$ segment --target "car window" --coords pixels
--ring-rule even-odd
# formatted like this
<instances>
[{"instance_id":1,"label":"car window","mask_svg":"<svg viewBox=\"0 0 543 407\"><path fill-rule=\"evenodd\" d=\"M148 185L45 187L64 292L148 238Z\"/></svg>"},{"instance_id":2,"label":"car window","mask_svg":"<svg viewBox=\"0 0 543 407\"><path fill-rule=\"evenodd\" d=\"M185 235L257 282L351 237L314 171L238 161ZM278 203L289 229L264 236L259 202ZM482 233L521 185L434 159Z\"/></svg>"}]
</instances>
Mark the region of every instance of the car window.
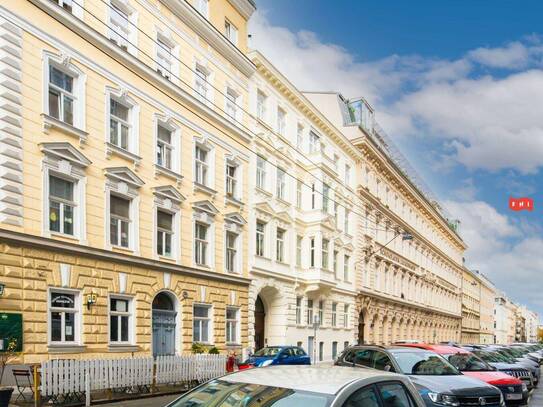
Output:
<instances>
[{"instance_id":1,"label":"car window","mask_svg":"<svg viewBox=\"0 0 543 407\"><path fill-rule=\"evenodd\" d=\"M300 348L295 348L294 351L295 355L298 356L306 356L306 354L304 350Z\"/></svg>"},{"instance_id":2,"label":"car window","mask_svg":"<svg viewBox=\"0 0 543 407\"><path fill-rule=\"evenodd\" d=\"M265 356L275 356L279 353L280 349L281 348L275 347L265 347L261 349L254 353L254 356L260 357Z\"/></svg>"},{"instance_id":3,"label":"car window","mask_svg":"<svg viewBox=\"0 0 543 407\"><path fill-rule=\"evenodd\" d=\"M374 351L370 350L356 350L354 353L353 362L357 365L368 367L372 368L373 366L373 359L372 361Z\"/></svg>"},{"instance_id":4,"label":"car window","mask_svg":"<svg viewBox=\"0 0 543 407\"><path fill-rule=\"evenodd\" d=\"M488 371L492 369L488 364L474 355L456 353L458 354L454 354L448 355L448 359L451 364L461 371Z\"/></svg>"},{"instance_id":5,"label":"car window","mask_svg":"<svg viewBox=\"0 0 543 407\"><path fill-rule=\"evenodd\" d=\"M357 390L349 397L342 407L380 407L378 400L378 397L375 391L373 386L369 386Z\"/></svg>"},{"instance_id":6,"label":"car window","mask_svg":"<svg viewBox=\"0 0 543 407\"><path fill-rule=\"evenodd\" d=\"M461 374L457 369L442 357L433 352L427 351L403 351L390 351L400 368L402 373L406 374L421 375L457 375Z\"/></svg>"},{"instance_id":7,"label":"car window","mask_svg":"<svg viewBox=\"0 0 543 407\"><path fill-rule=\"evenodd\" d=\"M283 350L280 355L282 357L290 357L294 355L292 348L287 348Z\"/></svg>"},{"instance_id":8,"label":"car window","mask_svg":"<svg viewBox=\"0 0 543 407\"><path fill-rule=\"evenodd\" d=\"M394 366L389 357L386 353L378 351L375 351L374 362L374 368L380 370L395 372Z\"/></svg>"},{"instance_id":9,"label":"car window","mask_svg":"<svg viewBox=\"0 0 543 407\"><path fill-rule=\"evenodd\" d=\"M413 403L410 397L406 388L400 383L386 383L378 386L381 397L383 401L383 407L412 407Z\"/></svg>"}]
</instances>

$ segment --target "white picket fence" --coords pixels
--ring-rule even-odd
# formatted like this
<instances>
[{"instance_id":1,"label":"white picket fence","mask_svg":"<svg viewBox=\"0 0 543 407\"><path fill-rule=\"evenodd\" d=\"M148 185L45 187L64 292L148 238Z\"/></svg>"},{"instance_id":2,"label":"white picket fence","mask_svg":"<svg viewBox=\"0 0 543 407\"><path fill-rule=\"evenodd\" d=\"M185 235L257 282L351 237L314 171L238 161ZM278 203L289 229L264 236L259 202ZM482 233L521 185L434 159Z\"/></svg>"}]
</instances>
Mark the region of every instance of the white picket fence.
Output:
<instances>
[{"instance_id":1,"label":"white picket fence","mask_svg":"<svg viewBox=\"0 0 543 407\"><path fill-rule=\"evenodd\" d=\"M199 354L187 356L161 356L157 357L156 374L156 383L158 384L196 381L206 381L222 375L226 373L226 356L222 355Z\"/></svg>"},{"instance_id":2,"label":"white picket fence","mask_svg":"<svg viewBox=\"0 0 543 407\"><path fill-rule=\"evenodd\" d=\"M155 359L151 357L118 359L72 360L53 360L42 362L41 367L41 394L46 397L57 396L69 394L84 393L88 388L90 391L123 388L136 388L140 386L149 386L157 384L199 381L205 381L226 374L226 355L205 355L169 356L160 356ZM156 376L152 377L154 364ZM85 383L87 378L90 383Z\"/></svg>"}]
</instances>

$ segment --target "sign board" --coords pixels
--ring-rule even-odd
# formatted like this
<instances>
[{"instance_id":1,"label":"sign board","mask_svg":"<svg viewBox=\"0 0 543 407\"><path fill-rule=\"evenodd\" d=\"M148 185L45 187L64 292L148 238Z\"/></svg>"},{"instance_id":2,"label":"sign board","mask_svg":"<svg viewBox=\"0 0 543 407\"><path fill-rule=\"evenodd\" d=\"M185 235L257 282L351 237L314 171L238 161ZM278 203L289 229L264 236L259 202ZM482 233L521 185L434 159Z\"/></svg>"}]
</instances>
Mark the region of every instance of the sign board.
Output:
<instances>
[{"instance_id":1,"label":"sign board","mask_svg":"<svg viewBox=\"0 0 543 407\"><path fill-rule=\"evenodd\" d=\"M10 339L16 339L17 343L16 352L22 352L23 342L23 321L22 314L18 313L0 313L0 352L5 351L8 345Z\"/></svg>"}]
</instances>

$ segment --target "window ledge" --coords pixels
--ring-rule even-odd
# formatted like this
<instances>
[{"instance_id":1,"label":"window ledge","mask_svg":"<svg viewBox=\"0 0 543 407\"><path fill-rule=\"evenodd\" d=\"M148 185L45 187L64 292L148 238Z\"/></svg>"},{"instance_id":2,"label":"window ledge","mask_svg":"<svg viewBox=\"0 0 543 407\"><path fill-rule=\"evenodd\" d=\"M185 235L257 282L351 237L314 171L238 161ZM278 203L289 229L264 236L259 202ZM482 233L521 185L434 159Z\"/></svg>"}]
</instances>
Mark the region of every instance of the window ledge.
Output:
<instances>
[{"instance_id":1,"label":"window ledge","mask_svg":"<svg viewBox=\"0 0 543 407\"><path fill-rule=\"evenodd\" d=\"M55 129L60 131L71 136L78 138L80 144L85 144L87 140L89 133L74 126L64 122L49 115L45 113L41 114L43 121L43 127L44 133L48 134L51 129Z\"/></svg>"},{"instance_id":2,"label":"window ledge","mask_svg":"<svg viewBox=\"0 0 543 407\"><path fill-rule=\"evenodd\" d=\"M109 142L105 142L106 148L106 158L110 158L113 154L129 160L133 162L134 166L137 168L140 164L142 160L142 157L128 151Z\"/></svg>"},{"instance_id":3,"label":"window ledge","mask_svg":"<svg viewBox=\"0 0 543 407\"><path fill-rule=\"evenodd\" d=\"M140 350L140 347L136 345L124 344L109 344L108 347L108 351L111 352L136 352Z\"/></svg>"},{"instance_id":4,"label":"window ledge","mask_svg":"<svg viewBox=\"0 0 543 407\"><path fill-rule=\"evenodd\" d=\"M212 196L218 193L217 192L217 191L207 186L194 181L193 184L195 190L198 191L205 193Z\"/></svg>"},{"instance_id":5,"label":"window ledge","mask_svg":"<svg viewBox=\"0 0 543 407\"><path fill-rule=\"evenodd\" d=\"M53 231L49 231L47 232L50 238L57 238L64 239L78 243L80 242L80 238L74 235L71 235Z\"/></svg>"},{"instance_id":6,"label":"window ledge","mask_svg":"<svg viewBox=\"0 0 543 407\"><path fill-rule=\"evenodd\" d=\"M85 351L86 350L86 346L82 345L72 344L49 344L48 347L48 352L51 353L81 353Z\"/></svg>"},{"instance_id":7,"label":"window ledge","mask_svg":"<svg viewBox=\"0 0 543 407\"><path fill-rule=\"evenodd\" d=\"M226 348L237 348L242 347L242 344L238 343L226 343Z\"/></svg>"},{"instance_id":8,"label":"window ledge","mask_svg":"<svg viewBox=\"0 0 543 407\"><path fill-rule=\"evenodd\" d=\"M195 267L202 269L209 270L211 270L211 266L205 264L201 264L195 263Z\"/></svg>"},{"instance_id":9,"label":"window ledge","mask_svg":"<svg viewBox=\"0 0 543 407\"><path fill-rule=\"evenodd\" d=\"M273 194L265 190L260 187L257 186L256 188L257 192L259 192L269 197L272 197L273 195Z\"/></svg>"},{"instance_id":10,"label":"window ledge","mask_svg":"<svg viewBox=\"0 0 543 407\"><path fill-rule=\"evenodd\" d=\"M278 202L284 205L289 206L291 205L291 203L282 198L278 197L276 198Z\"/></svg>"},{"instance_id":11,"label":"window ledge","mask_svg":"<svg viewBox=\"0 0 543 407\"><path fill-rule=\"evenodd\" d=\"M225 198L225 202L228 203L229 203L241 208L244 204L243 202L233 197L226 195Z\"/></svg>"},{"instance_id":12,"label":"window ledge","mask_svg":"<svg viewBox=\"0 0 543 407\"><path fill-rule=\"evenodd\" d=\"M175 180L179 185L184 177L180 174L172 170L162 166L158 164L154 164L155 170L155 176L162 175L163 175L170 178Z\"/></svg>"},{"instance_id":13,"label":"window ledge","mask_svg":"<svg viewBox=\"0 0 543 407\"><path fill-rule=\"evenodd\" d=\"M135 252L133 249L116 245L111 245L111 249L114 250L125 253L129 254L133 254Z\"/></svg>"}]
</instances>

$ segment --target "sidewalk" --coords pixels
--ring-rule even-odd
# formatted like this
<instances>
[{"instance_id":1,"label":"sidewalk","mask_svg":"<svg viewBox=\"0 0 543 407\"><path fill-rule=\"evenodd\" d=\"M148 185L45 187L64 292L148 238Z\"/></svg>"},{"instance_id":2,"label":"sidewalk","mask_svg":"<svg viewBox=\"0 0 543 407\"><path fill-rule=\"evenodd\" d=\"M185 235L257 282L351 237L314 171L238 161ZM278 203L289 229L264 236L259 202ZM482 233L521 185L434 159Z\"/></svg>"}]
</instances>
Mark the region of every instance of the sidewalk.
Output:
<instances>
[{"instance_id":1,"label":"sidewalk","mask_svg":"<svg viewBox=\"0 0 543 407\"><path fill-rule=\"evenodd\" d=\"M118 402L103 404L103 406L110 407L159 407L166 406L170 402L174 400L181 395L166 395L168 396L163 396L143 398L138 400L134 400Z\"/></svg>"}]
</instances>

